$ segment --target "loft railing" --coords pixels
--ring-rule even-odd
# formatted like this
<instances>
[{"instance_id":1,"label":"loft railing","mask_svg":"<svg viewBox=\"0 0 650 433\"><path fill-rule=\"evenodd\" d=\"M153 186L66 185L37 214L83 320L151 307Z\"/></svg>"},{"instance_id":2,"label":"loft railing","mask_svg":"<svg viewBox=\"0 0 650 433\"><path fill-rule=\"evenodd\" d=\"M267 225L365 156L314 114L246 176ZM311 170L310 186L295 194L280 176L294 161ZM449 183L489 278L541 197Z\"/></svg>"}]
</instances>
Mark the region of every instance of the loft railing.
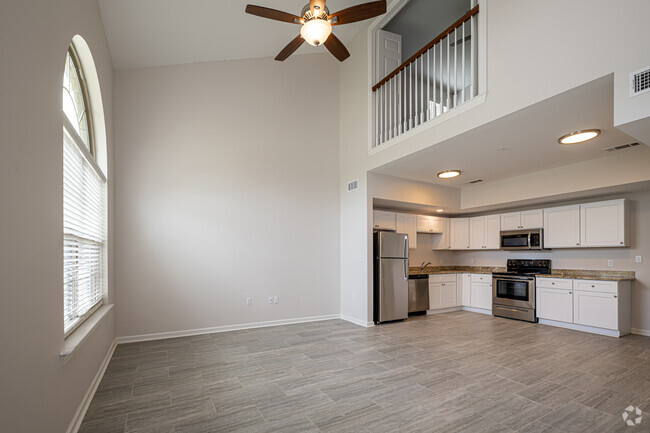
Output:
<instances>
[{"instance_id":1,"label":"loft railing","mask_svg":"<svg viewBox=\"0 0 650 433\"><path fill-rule=\"evenodd\" d=\"M372 87L374 103L374 129L375 133L372 147L376 147L400 135L461 105L476 96L478 92L477 79L478 72L477 53L477 28L479 7L478 4L424 47Z\"/></svg>"}]
</instances>

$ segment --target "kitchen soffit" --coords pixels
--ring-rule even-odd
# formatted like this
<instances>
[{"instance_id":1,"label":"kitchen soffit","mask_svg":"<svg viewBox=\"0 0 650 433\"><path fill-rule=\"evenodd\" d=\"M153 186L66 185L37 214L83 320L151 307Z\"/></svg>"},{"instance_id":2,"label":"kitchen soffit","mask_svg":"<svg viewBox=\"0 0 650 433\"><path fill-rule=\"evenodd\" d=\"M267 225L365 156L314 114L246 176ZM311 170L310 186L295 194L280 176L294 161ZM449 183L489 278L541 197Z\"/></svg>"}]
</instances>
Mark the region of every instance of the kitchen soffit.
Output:
<instances>
[{"instance_id":1,"label":"kitchen soffit","mask_svg":"<svg viewBox=\"0 0 650 433\"><path fill-rule=\"evenodd\" d=\"M253 3L270 8L289 11L299 11L309 1L305 0L150 0L99 0L102 18L115 69L123 69L249 58L276 57L279 48L299 34L300 26L280 25L270 20L263 20L245 13L246 4ZM345 45L364 24L360 22L336 28L336 35ZM365 2L367 0L327 0L329 10L336 11ZM323 47L312 47L305 43L295 54L326 53Z\"/></svg>"},{"instance_id":2,"label":"kitchen soffit","mask_svg":"<svg viewBox=\"0 0 650 433\"><path fill-rule=\"evenodd\" d=\"M602 149L637 141L613 126L613 76L609 75L533 105L480 127L372 170L377 173L408 179L461 188L469 186L469 182L481 178L484 183L612 155ZM570 146L560 145L556 139L570 131L587 128L598 128L602 131L600 136L590 141ZM453 179L438 179L435 174L450 167L462 169L463 175ZM638 151L647 154L645 145L627 151Z\"/></svg>"}]
</instances>

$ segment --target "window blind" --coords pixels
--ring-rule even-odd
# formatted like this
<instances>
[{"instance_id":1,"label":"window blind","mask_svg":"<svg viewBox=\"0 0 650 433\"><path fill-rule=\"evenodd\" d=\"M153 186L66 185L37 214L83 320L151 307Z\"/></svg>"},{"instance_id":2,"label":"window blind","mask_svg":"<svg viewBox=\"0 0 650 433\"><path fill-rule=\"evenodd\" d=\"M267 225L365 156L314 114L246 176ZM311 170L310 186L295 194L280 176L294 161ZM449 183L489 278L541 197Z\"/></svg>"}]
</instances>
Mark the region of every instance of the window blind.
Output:
<instances>
[{"instance_id":1,"label":"window blind","mask_svg":"<svg viewBox=\"0 0 650 433\"><path fill-rule=\"evenodd\" d=\"M64 330L66 335L85 319L101 303L102 294L104 235L105 231L104 218L105 184L68 132L64 130L63 228L64 232L63 252L64 288Z\"/></svg>"}]
</instances>

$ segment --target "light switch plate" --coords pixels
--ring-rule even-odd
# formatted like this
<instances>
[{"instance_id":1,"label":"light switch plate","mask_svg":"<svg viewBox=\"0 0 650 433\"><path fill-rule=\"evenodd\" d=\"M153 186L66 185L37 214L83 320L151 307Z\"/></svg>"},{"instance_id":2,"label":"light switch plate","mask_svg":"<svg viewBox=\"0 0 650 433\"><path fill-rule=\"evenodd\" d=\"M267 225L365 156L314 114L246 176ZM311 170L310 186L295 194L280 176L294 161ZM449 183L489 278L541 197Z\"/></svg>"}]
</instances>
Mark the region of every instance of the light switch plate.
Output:
<instances>
[{"instance_id":1,"label":"light switch plate","mask_svg":"<svg viewBox=\"0 0 650 433\"><path fill-rule=\"evenodd\" d=\"M610 259L608 261L608 265L609 267L613 267L614 265L614 260Z\"/></svg>"},{"instance_id":2,"label":"light switch plate","mask_svg":"<svg viewBox=\"0 0 650 433\"><path fill-rule=\"evenodd\" d=\"M635 259L636 263L642 263L642 256L636 256Z\"/></svg>"}]
</instances>

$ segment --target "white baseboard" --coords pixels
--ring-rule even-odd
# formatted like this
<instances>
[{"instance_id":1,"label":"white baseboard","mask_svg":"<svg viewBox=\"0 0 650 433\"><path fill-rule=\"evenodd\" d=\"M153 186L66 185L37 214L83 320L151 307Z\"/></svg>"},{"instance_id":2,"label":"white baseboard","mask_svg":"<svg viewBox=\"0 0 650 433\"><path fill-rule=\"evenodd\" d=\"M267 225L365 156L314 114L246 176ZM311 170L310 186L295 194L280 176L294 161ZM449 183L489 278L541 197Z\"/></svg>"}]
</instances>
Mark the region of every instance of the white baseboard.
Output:
<instances>
[{"instance_id":1,"label":"white baseboard","mask_svg":"<svg viewBox=\"0 0 650 433\"><path fill-rule=\"evenodd\" d=\"M336 319L342 318L337 314L329 315L277 320L244 324L230 325L206 328L195 329L138 335L117 337L117 343L126 343L147 341L182 337L239 330L276 326Z\"/></svg>"},{"instance_id":2,"label":"white baseboard","mask_svg":"<svg viewBox=\"0 0 650 433\"><path fill-rule=\"evenodd\" d=\"M75 414L67 430L67 433L76 433L80 428L86 413L97 389L102 379L111 359L118 342L114 339L99 369Z\"/></svg>"},{"instance_id":3,"label":"white baseboard","mask_svg":"<svg viewBox=\"0 0 650 433\"><path fill-rule=\"evenodd\" d=\"M444 308L432 310L427 310L426 314L428 315L432 315L445 313L459 311L461 310L461 307L447 307L449 308Z\"/></svg>"},{"instance_id":4,"label":"white baseboard","mask_svg":"<svg viewBox=\"0 0 650 433\"><path fill-rule=\"evenodd\" d=\"M545 319L539 319L539 323L541 324L559 327L586 332L602 335L614 337L619 337L622 335L620 331L615 330L611 330L582 325L571 323L561 322Z\"/></svg>"},{"instance_id":5,"label":"white baseboard","mask_svg":"<svg viewBox=\"0 0 650 433\"><path fill-rule=\"evenodd\" d=\"M344 315L340 315L340 319L347 321L360 326L366 327L370 327L375 326L373 322L367 322L357 319L353 317Z\"/></svg>"},{"instance_id":6,"label":"white baseboard","mask_svg":"<svg viewBox=\"0 0 650 433\"><path fill-rule=\"evenodd\" d=\"M468 311L483 314L488 315L492 315L492 311L487 309L476 308L476 307L463 306L462 309L464 311Z\"/></svg>"},{"instance_id":7,"label":"white baseboard","mask_svg":"<svg viewBox=\"0 0 650 433\"><path fill-rule=\"evenodd\" d=\"M640 335L645 336L650 336L650 330L643 329L637 328L632 328L631 331L632 334Z\"/></svg>"}]
</instances>

